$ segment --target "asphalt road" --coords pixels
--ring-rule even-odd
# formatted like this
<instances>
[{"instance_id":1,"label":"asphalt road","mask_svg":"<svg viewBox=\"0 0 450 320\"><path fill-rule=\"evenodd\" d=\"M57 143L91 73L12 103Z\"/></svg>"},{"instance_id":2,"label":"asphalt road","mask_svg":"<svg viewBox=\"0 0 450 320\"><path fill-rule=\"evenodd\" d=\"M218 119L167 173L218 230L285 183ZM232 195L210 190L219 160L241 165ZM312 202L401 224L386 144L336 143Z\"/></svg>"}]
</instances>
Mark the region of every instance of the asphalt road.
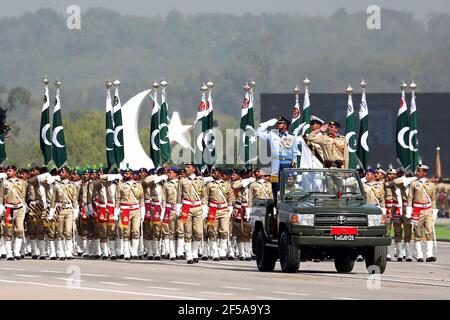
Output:
<instances>
[{"instance_id":1,"label":"asphalt road","mask_svg":"<svg viewBox=\"0 0 450 320\"><path fill-rule=\"evenodd\" d=\"M349 274L336 274L333 262L305 262L300 265L300 272L293 274L283 274L278 263L275 271L271 273L258 272L255 261L248 262L232 261L202 261L194 265L188 265L183 261L112 261L74 259L70 261L46 261L33 260L29 257L20 261L0 260L0 299L53 299L133 299L206 300L248 299L252 300L269 299L287 299L291 300L306 299L343 300L368 299L450 299L450 243L439 243L438 259L435 263L399 262L389 262L386 271L383 275L367 275L364 262L356 262L353 272Z\"/></svg>"}]
</instances>

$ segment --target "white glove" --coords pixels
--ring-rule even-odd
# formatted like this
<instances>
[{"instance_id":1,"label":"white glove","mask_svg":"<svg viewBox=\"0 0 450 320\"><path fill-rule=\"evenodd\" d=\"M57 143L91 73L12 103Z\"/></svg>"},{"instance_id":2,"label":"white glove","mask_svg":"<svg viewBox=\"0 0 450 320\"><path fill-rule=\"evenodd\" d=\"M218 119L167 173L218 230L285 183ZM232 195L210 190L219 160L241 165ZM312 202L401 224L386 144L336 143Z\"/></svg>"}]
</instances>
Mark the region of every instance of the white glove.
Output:
<instances>
[{"instance_id":1,"label":"white glove","mask_svg":"<svg viewBox=\"0 0 450 320\"><path fill-rule=\"evenodd\" d=\"M230 217L233 213L233 209L234 210L233 206L229 206L228 209Z\"/></svg>"},{"instance_id":2,"label":"white glove","mask_svg":"<svg viewBox=\"0 0 450 320\"><path fill-rule=\"evenodd\" d=\"M158 182L164 181L168 179L168 176L164 174L164 175L159 176L155 177L155 183L160 183Z\"/></svg>"},{"instance_id":3,"label":"white glove","mask_svg":"<svg viewBox=\"0 0 450 320\"><path fill-rule=\"evenodd\" d=\"M50 172L49 174L48 172L43 174L37 175L37 178L38 182L42 182L42 181L47 179L51 177Z\"/></svg>"},{"instance_id":4,"label":"white glove","mask_svg":"<svg viewBox=\"0 0 450 320\"><path fill-rule=\"evenodd\" d=\"M3 172L1 173L0 174L0 180L3 180L7 178L7 174Z\"/></svg>"},{"instance_id":5,"label":"white glove","mask_svg":"<svg viewBox=\"0 0 450 320\"><path fill-rule=\"evenodd\" d=\"M161 222L164 221L165 213L165 207L162 207L161 210L162 210L160 216L160 220Z\"/></svg>"},{"instance_id":6,"label":"white glove","mask_svg":"<svg viewBox=\"0 0 450 320\"><path fill-rule=\"evenodd\" d=\"M412 217L413 209L412 207L406 207L406 213L405 217L409 219L410 218Z\"/></svg>"},{"instance_id":7,"label":"white glove","mask_svg":"<svg viewBox=\"0 0 450 320\"><path fill-rule=\"evenodd\" d=\"M209 207L206 205L202 205L203 217L205 220L208 216L209 210Z\"/></svg>"},{"instance_id":8,"label":"white glove","mask_svg":"<svg viewBox=\"0 0 450 320\"><path fill-rule=\"evenodd\" d=\"M204 183L206 183L214 181L214 178L210 176L206 177L203 178Z\"/></svg>"},{"instance_id":9,"label":"white glove","mask_svg":"<svg viewBox=\"0 0 450 320\"><path fill-rule=\"evenodd\" d=\"M243 179L242 178L241 182L244 188L248 186L251 183L255 182L257 180L253 177L249 177L251 178Z\"/></svg>"},{"instance_id":10,"label":"white glove","mask_svg":"<svg viewBox=\"0 0 450 320\"><path fill-rule=\"evenodd\" d=\"M384 216L385 215L386 215L387 210L385 210L387 209L382 207L381 209Z\"/></svg>"},{"instance_id":11,"label":"white glove","mask_svg":"<svg viewBox=\"0 0 450 320\"><path fill-rule=\"evenodd\" d=\"M116 180L120 180L119 181L123 179L122 175L120 174L116 174Z\"/></svg>"},{"instance_id":12,"label":"white glove","mask_svg":"<svg viewBox=\"0 0 450 320\"><path fill-rule=\"evenodd\" d=\"M439 210L437 209L433 209L433 222L437 222L436 221L438 214Z\"/></svg>"},{"instance_id":13,"label":"white glove","mask_svg":"<svg viewBox=\"0 0 450 320\"><path fill-rule=\"evenodd\" d=\"M120 209L118 208L114 208L114 220L116 223L119 219Z\"/></svg>"},{"instance_id":14,"label":"white glove","mask_svg":"<svg viewBox=\"0 0 450 320\"><path fill-rule=\"evenodd\" d=\"M78 218L79 214L79 208L74 208L73 211L73 219L74 221Z\"/></svg>"},{"instance_id":15,"label":"white glove","mask_svg":"<svg viewBox=\"0 0 450 320\"><path fill-rule=\"evenodd\" d=\"M109 182L113 181L117 179L117 174L107 174L106 177L107 177L107 181Z\"/></svg>"},{"instance_id":16,"label":"white glove","mask_svg":"<svg viewBox=\"0 0 450 320\"><path fill-rule=\"evenodd\" d=\"M24 213L26 214L29 210L28 206L25 202L23 205Z\"/></svg>"},{"instance_id":17,"label":"white glove","mask_svg":"<svg viewBox=\"0 0 450 320\"><path fill-rule=\"evenodd\" d=\"M57 175L58 176L53 177L55 178L55 181L61 181L61 177Z\"/></svg>"},{"instance_id":18,"label":"white glove","mask_svg":"<svg viewBox=\"0 0 450 320\"><path fill-rule=\"evenodd\" d=\"M48 219L51 221L55 220L54 219L55 212L55 208L50 208Z\"/></svg>"},{"instance_id":19,"label":"white glove","mask_svg":"<svg viewBox=\"0 0 450 320\"><path fill-rule=\"evenodd\" d=\"M265 122L261 123L260 122L260 127L264 128L265 129L271 126L273 126L277 123L277 119L273 118L274 119L271 119Z\"/></svg>"},{"instance_id":20,"label":"white glove","mask_svg":"<svg viewBox=\"0 0 450 320\"><path fill-rule=\"evenodd\" d=\"M5 208L3 204L0 204L0 220L2 218L5 210Z\"/></svg>"},{"instance_id":21,"label":"white glove","mask_svg":"<svg viewBox=\"0 0 450 320\"><path fill-rule=\"evenodd\" d=\"M55 183L55 177L53 176L51 176L46 179L46 180L48 184L52 184Z\"/></svg>"},{"instance_id":22,"label":"white glove","mask_svg":"<svg viewBox=\"0 0 450 320\"><path fill-rule=\"evenodd\" d=\"M141 222L143 222L145 217L146 210L145 209L145 205L144 207L140 207L140 216Z\"/></svg>"},{"instance_id":23,"label":"white glove","mask_svg":"<svg viewBox=\"0 0 450 320\"><path fill-rule=\"evenodd\" d=\"M252 212L252 208L247 208L249 207L245 208L245 216L244 214L245 219L249 220L250 218L250 216Z\"/></svg>"},{"instance_id":24,"label":"white glove","mask_svg":"<svg viewBox=\"0 0 450 320\"><path fill-rule=\"evenodd\" d=\"M176 216L179 217L181 213L182 205L183 204L176 204L175 210L176 212Z\"/></svg>"},{"instance_id":25,"label":"white glove","mask_svg":"<svg viewBox=\"0 0 450 320\"><path fill-rule=\"evenodd\" d=\"M94 212L92 204L88 204L87 209L88 207L87 212L88 216L92 216Z\"/></svg>"},{"instance_id":26,"label":"white glove","mask_svg":"<svg viewBox=\"0 0 450 320\"><path fill-rule=\"evenodd\" d=\"M43 204L44 210L48 208L49 206L48 202L47 201L43 201Z\"/></svg>"}]
</instances>

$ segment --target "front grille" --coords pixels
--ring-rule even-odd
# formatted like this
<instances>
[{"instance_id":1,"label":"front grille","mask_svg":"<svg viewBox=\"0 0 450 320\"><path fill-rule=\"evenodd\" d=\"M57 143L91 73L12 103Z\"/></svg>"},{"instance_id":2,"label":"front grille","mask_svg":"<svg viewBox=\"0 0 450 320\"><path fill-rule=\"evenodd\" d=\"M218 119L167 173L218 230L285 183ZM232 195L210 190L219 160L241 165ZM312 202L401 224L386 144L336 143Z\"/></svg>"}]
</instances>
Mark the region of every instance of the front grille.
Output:
<instances>
[{"instance_id":1,"label":"front grille","mask_svg":"<svg viewBox=\"0 0 450 320\"><path fill-rule=\"evenodd\" d=\"M360 214L341 214L343 215L337 214L315 214L315 225L320 227L341 226L359 226L357 227L367 226L367 219L366 215ZM337 217L342 216L346 217L346 222L343 224L339 224L337 221Z\"/></svg>"}]
</instances>

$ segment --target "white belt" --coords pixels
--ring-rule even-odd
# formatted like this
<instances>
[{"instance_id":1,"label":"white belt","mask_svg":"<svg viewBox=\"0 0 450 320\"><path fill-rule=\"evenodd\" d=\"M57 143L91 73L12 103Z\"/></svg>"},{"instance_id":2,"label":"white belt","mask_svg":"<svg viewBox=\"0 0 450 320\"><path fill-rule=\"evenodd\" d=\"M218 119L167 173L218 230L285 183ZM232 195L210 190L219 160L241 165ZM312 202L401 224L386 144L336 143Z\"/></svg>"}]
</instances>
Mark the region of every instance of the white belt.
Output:
<instances>
[{"instance_id":1,"label":"white belt","mask_svg":"<svg viewBox=\"0 0 450 320\"><path fill-rule=\"evenodd\" d=\"M248 204L237 204L236 202L235 207L235 208L240 209L240 208L244 208L248 207Z\"/></svg>"},{"instance_id":2,"label":"white belt","mask_svg":"<svg viewBox=\"0 0 450 320\"><path fill-rule=\"evenodd\" d=\"M227 206L227 204L225 203L214 203L210 202L209 205L209 207L220 209L226 208Z\"/></svg>"},{"instance_id":3,"label":"white belt","mask_svg":"<svg viewBox=\"0 0 450 320\"><path fill-rule=\"evenodd\" d=\"M63 209L72 208L73 208L72 205L73 204L61 203L57 202L56 205L58 207L62 207Z\"/></svg>"},{"instance_id":4,"label":"white belt","mask_svg":"<svg viewBox=\"0 0 450 320\"><path fill-rule=\"evenodd\" d=\"M167 203L166 204L166 208L175 208L175 205Z\"/></svg>"},{"instance_id":5,"label":"white belt","mask_svg":"<svg viewBox=\"0 0 450 320\"><path fill-rule=\"evenodd\" d=\"M130 210L139 209L139 205L121 205L120 208L123 209L128 209Z\"/></svg>"},{"instance_id":6,"label":"white belt","mask_svg":"<svg viewBox=\"0 0 450 320\"><path fill-rule=\"evenodd\" d=\"M97 203L96 206L102 208L106 208L107 206L108 205L104 204Z\"/></svg>"},{"instance_id":7,"label":"white belt","mask_svg":"<svg viewBox=\"0 0 450 320\"><path fill-rule=\"evenodd\" d=\"M15 209L19 209L23 207L23 205L21 204L14 204L16 205L12 204L5 204L5 207L8 208Z\"/></svg>"},{"instance_id":8,"label":"white belt","mask_svg":"<svg viewBox=\"0 0 450 320\"><path fill-rule=\"evenodd\" d=\"M151 205L155 206L159 206L162 204L159 202L151 201Z\"/></svg>"},{"instance_id":9,"label":"white belt","mask_svg":"<svg viewBox=\"0 0 450 320\"><path fill-rule=\"evenodd\" d=\"M413 207L420 208L429 208L431 207L431 203L424 203L426 204L420 203L413 203Z\"/></svg>"},{"instance_id":10,"label":"white belt","mask_svg":"<svg viewBox=\"0 0 450 320\"><path fill-rule=\"evenodd\" d=\"M149 204L151 203L151 200L145 200L144 203Z\"/></svg>"},{"instance_id":11,"label":"white belt","mask_svg":"<svg viewBox=\"0 0 450 320\"><path fill-rule=\"evenodd\" d=\"M187 205L194 206L201 205L201 201L192 201L183 199L182 203Z\"/></svg>"},{"instance_id":12,"label":"white belt","mask_svg":"<svg viewBox=\"0 0 450 320\"><path fill-rule=\"evenodd\" d=\"M34 201L30 201L29 205L30 203L30 205L43 204L43 201L41 200L38 200Z\"/></svg>"}]
</instances>

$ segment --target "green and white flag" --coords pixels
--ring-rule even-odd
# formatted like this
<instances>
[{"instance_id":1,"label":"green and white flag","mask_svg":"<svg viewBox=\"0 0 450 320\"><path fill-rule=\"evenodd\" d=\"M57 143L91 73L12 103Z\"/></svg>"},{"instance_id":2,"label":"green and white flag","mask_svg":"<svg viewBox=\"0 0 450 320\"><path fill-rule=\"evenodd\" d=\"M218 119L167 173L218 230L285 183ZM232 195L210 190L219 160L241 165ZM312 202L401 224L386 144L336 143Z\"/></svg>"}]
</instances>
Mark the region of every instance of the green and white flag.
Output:
<instances>
[{"instance_id":1,"label":"green and white flag","mask_svg":"<svg viewBox=\"0 0 450 320\"><path fill-rule=\"evenodd\" d=\"M114 130L113 113L113 109L112 105L110 88L107 88L106 97L106 104L105 121L106 127L105 136L107 165L109 170L115 163L114 146Z\"/></svg>"},{"instance_id":2,"label":"green and white flag","mask_svg":"<svg viewBox=\"0 0 450 320\"><path fill-rule=\"evenodd\" d=\"M310 133L310 104L309 91L307 86L305 86L304 100L303 107L303 114L301 124L301 135L305 134L306 133Z\"/></svg>"},{"instance_id":3,"label":"green and white flag","mask_svg":"<svg viewBox=\"0 0 450 320\"><path fill-rule=\"evenodd\" d=\"M6 133L2 133L1 135L0 133L0 166L6 158L6 154L5 137Z\"/></svg>"},{"instance_id":4,"label":"green and white flag","mask_svg":"<svg viewBox=\"0 0 450 320\"><path fill-rule=\"evenodd\" d=\"M243 160L245 164L255 163L257 154L257 141L255 133L254 124L254 109L253 90L250 90L250 92L246 92L244 99L242 103L240 125L241 132L240 147L239 153L241 160Z\"/></svg>"},{"instance_id":5,"label":"green and white flag","mask_svg":"<svg viewBox=\"0 0 450 320\"><path fill-rule=\"evenodd\" d=\"M420 161L419 145L417 135L418 133L417 129L416 106L415 93L416 92L412 91L410 114L409 145L411 153L411 171L415 171Z\"/></svg>"},{"instance_id":6,"label":"green and white flag","mask_svg":"<svg viewBox=\"0 0 450 320\"><path fill-rule=\"evenodd\" d=\"M194 124L194 139L195 139L194 143L195 147L194 156L194 162L197 166L201 166L204 164L203 160L203 156L204 144L203 139L204 135L203 124L205 117L207 105L206 101L206 97L203 91L200 104L199 104L195 123Z\"/></svg>"},{"instance_id":7,"label":"green and white flag","mask_svg":"<svg viewBox=\"0 0 450 320\"><path fill-rule=\"evenodd\" d=\"M298 93L295 98L295 104L292 110L292 117L290 129L292 133L297 133L297 135L299 131L298 128L301 128L302 123L300 107L299 102L299 98Z\"/></svg>"},{"instance_id":8,"label":"green and white flag","mask_svg":"<svg viewBox=\"0 0 450 320\"><path fill-rule=\"evenodd\" d=\"M53 114L53 123L52 146L52 157L55 164L58 169L65 165L67 162L67 151L65 143L63 126L62 119L61 109L60 90L59 86L56 91L55 104Z\"/></svg>"},{"instance_id":9,"label":"green and white flag","mask_svg":"<svg viewBox=\"0 0 450 320\"><path fill-rule=\"evenodd\" d=\"M123 128L121 108L121 103L119 95L119 86L116 86L115 91L113 105L113 112L114 134L114 155L116 164L119 169L120 163L124 160L124 147L123 132Z\"/></svg>"},{"instance_id":10,"label":"green and white flag","mask_svg":"<svg viewBox=\"0 0 450 320\"><path fill-rule=\"evenodd\" d=\"M360 128L358 138L357 154L359 165L366 170L368 166L369 156L368 136L369 134L369 115L368 108L366 100L366 96L365 89L363 89L359 112Z\"/></svg>"},{"instance_id":11,"label":"green and white flag","mask_svg":"<svg viewBox=\"0 0 450 320\"><path fill-rule=\"evenodd\" d=\"M44 165L48 165L52 159L52 145L51 141L52 139L51 135L50 120L50 108L49 110L50 105L49 92L48 85L45 85L45 89L44 93L43 104L41 113L40 134L40 147L44 160Z\"/></svg>"},{"instance_id":12,"label":"green and white flag","mask_svg":"<svg viewBox=\"0 0 450 320\"><path fill-rule=\"evenodd\" d=\"M396 146L396 153L398 161L406 171L411 170L411 153L409 141L409 116L406 103L404 90L402 90L401 95L400 106L398 112L397 120L396 125L396 139L397 137Z\"/></svg>"},{"instance_id":13,"label":"green and white flag","mask_svg":"<svg viewBox=\"0 0 450 320\"><path fill-rule=\"evenodd\" d=\"M157 90L153 90L150 96L153 101L150 128L150 157L153 163L154 168L159 167L160 163L160 139L159 120L159 116L160 106L157 100Z\"/></svg>"},{"instance_id":14,"label":"green and white flag","mask_svg":"<svg viewBox=\"0 0 450 320\"><path fill-rule=\"evenodd\" d=\"M349 158L349 162L348 169L355 169L358 163L356 151L357 151L356 127L356 118L354 110L352 98L351 94L349 94L348 97L347 111L345 127L345 137L348 143Z\"/></svg>"},{"instance_id":15,"label":"green and white flag","mask_svg":"<svg viewBox=\"0 0 450 320\"><path fill-rule=\"evenodd\" d=\"M161 106L160 115L159 132L160 138L161 160L162 164L167 163L170 159L171 152L171 148L169 138L169 134L168 123L169 125L168 107L166 99L166 92L164 87L162 87L161 94L162 98L162 102Z\"/></svg>"},{"instance_id":16,"label":"green and white flag","mask_svg":"<svg viewBox=\"0 0 450 320\"><path fill-rule=\"evenodd\" d=\"M203 136L204 144L204 154L203 158L205 165L212 166L215 162L215 138L213 128L213 104L212 95L210 90L208 95L207 106L204 119L203 120L203 126L204 138Z\"/></svg>"}]
</instances>

